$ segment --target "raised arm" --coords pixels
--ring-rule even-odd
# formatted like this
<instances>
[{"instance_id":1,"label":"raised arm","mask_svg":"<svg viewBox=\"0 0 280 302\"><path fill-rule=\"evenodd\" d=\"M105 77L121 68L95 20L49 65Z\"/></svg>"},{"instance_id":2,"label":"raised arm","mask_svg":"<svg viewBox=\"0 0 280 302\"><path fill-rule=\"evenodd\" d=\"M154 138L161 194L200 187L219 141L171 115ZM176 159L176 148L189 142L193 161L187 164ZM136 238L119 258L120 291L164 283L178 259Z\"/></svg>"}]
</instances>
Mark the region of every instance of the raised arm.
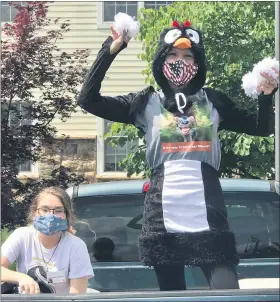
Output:
<instances>
[{"instance_id":1,"label":"raised arm","mask_svg":"<svg viewBox=\"0 0 280 302\"><path fill-rule=\"evenodd\" d=\"M274 96L270 95L262 95L258 97L258 114L252 114L246 110L242 110L237 108L231 100L232 108L231 112L227 111L228 115L222 123L221 125L224 129L241 133L244 133L255 136L268 136L274 133L275 117L272 100Z\"/></svg>"},{"instance_id":2,"label":"raised arm","mask_svg":"<svg viewBox=\"0 0 280 302\"><path fill-rule=\"evenodd\" d=\"M268 136L274 133L274 127L275 119L273 107L273 93L269 95L261 94L258 98L258 114L253 114L246 110L239 109L233 101L225 94L219 91L212 89L207 88L206 91L208 95L211 99L215 99L218 103L220 108L218 111L221 116L222 120L220 124L220 130L227 130L239 133L243 133L254 136Z\"/></svg>"},{"instance_id":3,"label":"raised arm","mask_svg":"<svg viewBox=\"0 0 280 302\"><path fill-rule=\"evenodd\" d=\"M216 106L222 118L219 130L223 129L235 132L248 134L255 136L268 136L274 133L275 119L273 104L273 97L278 88L279 71L273 67L272 68L277 75L278 73L278 79L272 78L268 72L260 72L264 79L258 87L260 94L258 98L258 114L253 114L246 110L239 109L234 102L227 97L224 93L210 88L205 89L206 92Z\"/></svg>"},{"instance_id":4,"label":"raised arm","mask_svg":"<svg viewBox=\"0 0 280 302\"><path fill-rule=\"evenodd\" d=\"M133 123L129 115L131 104L136 94L132 93L122 96L111 97L107 96L103 96L100 94L101 84L108 69L119 52L126 47L129 40L126 37L126 32L122 35L117 34L111 26L112 36L107 38L98 54L96 59L89 71L81 90L78 99L78 105L90 113L105 119L125 123Z\"/></svg>"}]
</instances>

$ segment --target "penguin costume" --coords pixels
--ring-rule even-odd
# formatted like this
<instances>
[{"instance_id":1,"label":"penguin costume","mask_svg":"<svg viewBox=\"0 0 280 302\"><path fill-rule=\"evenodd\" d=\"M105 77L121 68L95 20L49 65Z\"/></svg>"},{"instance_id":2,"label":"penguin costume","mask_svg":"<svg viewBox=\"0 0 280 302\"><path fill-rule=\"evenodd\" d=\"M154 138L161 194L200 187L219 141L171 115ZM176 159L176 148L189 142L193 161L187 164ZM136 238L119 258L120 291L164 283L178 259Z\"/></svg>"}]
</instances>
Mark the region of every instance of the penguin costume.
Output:
<instances>
[{"instance_id":1,"label":"penguin costume","mask_svg":"<svg viewBox=\"0 0 280 302\"><path fill-rule=\"evenodd\" d=\"M185 290L184 265L201 267L211 288L238 288L238 280L236 270L238 259L234 234L230 230L218 173L221 157L221 151L218 131L223 129L258 136L267 136L274 132L274 114L272 100L275 89L268 96L262 93L258 98L259 107L257 115L238 109L233 101L223 93L211 88L204 88L206 77L205 51L201 32L193 27L189 21L182 23L174 21L171 27L162 31L152 67L154 77L161 90L157 91L150 86L137 93L113 97L102 96L100 92L101 84L109 67L119 52L127 46L125 42L116 53L110 54L110 47L114 40L110 37L104 42L92 67L89 72L79 95L78 102L83 109L95 115L108 120L135 125L144 132L147 143L146 159L151 170L150 187L146 195L144 206L142 232L139 239L139 252L141 261L148 266L154 267L161 290ZM175 59L181 51L185 51L185 58Z\"/></svg>"}]
</instances>

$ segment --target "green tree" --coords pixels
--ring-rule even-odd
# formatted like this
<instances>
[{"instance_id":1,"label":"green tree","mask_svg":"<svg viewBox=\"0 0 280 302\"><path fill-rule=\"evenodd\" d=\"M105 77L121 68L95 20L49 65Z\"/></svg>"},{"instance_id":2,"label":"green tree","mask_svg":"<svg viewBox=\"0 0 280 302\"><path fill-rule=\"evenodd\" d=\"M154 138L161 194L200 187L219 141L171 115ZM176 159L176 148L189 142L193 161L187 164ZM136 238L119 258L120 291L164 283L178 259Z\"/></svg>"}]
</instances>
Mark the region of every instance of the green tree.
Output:
<instances>
[{"instance_id":1,"label":"green tree","mask_svg":"<svg viewBox=\"0 0 280 302\"><path fill-rule=\"evenodd\" d=\"M1 193L2 227L14 228L15 224L24 224L28 207L33 196L41 189L46 186L55 185L63 187L82 182L84 178L71 172L67 167L62 166L61 162L52 163L53 169L50 178L23 183L18 180L19 166L29 161L36 162L41 159L45 147L59 143L56 139L57 130L52 125L52 121L56 116L65 122L77 108L76 97L79 92L78 85L82 83L86 73L87 61L89 50L85 49L76 50L72 53L61 52L57 44L69 30L69 24L58 19L54 21L47 17L49 2L32 1L24 4L10 4L18 10L13 23L6 23L3 28L1 56L1 163L1 182L2 188Z\"/></svg>"},{"instance_id":2,"label":"green tree","mask_svg":"<svg viewBox=\"0 0 280 302\"><path fill-rule=\"evenodd\" d=\"M147 68L142 71L148 85L156 85L151 70L151 66L156 48L159 35L163 28L169 27L173 20L185 21L187 19L191 21L194 26L202 30L204 37L204 42L206 50L208 73L206 86L221 90L237 103L240 108L245 108L250 111L257 112L257 102L247 97L241 87L242 76L253 68L255 63L268 56L274 56L274 2L176 2L172 5L163 7L157 10L153 9L142 10L140 18L140 31L139 38L143 44L143 53L138 56L147 63ZM241 177L256 178L274 178L274 137L254 137L225 131L221 131L220 135L222 146L221 176L230 177L237 175ZM140 172L144 166L147 176L148 171L145 161L145 149L142 145L139 149L134 148L132 153L122 160L119 164L130 174ZM130 133L129 140L133 141L139 132L132 126L114 124L107 136ZM113 144L122 144L125 142L115 139Z\"/></svg>"}]
</instances>

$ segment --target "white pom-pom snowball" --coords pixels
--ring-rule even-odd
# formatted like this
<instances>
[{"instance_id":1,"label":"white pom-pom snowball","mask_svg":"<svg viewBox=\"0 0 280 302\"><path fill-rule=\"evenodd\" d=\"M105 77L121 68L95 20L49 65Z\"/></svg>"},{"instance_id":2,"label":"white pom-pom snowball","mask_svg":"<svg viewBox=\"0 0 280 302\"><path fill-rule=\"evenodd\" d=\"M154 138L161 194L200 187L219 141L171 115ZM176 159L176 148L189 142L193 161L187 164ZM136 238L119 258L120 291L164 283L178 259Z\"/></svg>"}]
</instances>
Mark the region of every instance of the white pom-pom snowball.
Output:
<instances>
[{"instance_id":1,"label":"white pom-pom snowball","mask_svg":"<svg viewBox=\"0 0 280 302\"><path fill-rule=\"evenodd\" d=\"M135 21L134 19L135 17L132 18L132 17L124 13L119 13L113 18L115 19L114 26L115 29L117 33L122 34L124 30L127 30L128 31L127 35L129 36L127 37L134 38L139 32L139 22Z\"/></svg>"},{"instance_id":2,"label":"white pom-pom snowball","mask_svg":"<svg viewBox=\"0 0 280 302\"><path fill-rule=\"evenodd\" d=\"M243 76L242 81L242 87L244 90L246 95L253 98L257 98L260 93L257 89L257 88L265 79L262 75L261 77L261 72L265 72L269 74L270 76L276 80L277 80L279 72L279 62L275 59L270 58L266 58L254 65L252 72L249 72ZM277 74L272 68L274 67L278 72Z\"/></svg>"}]
</instances>

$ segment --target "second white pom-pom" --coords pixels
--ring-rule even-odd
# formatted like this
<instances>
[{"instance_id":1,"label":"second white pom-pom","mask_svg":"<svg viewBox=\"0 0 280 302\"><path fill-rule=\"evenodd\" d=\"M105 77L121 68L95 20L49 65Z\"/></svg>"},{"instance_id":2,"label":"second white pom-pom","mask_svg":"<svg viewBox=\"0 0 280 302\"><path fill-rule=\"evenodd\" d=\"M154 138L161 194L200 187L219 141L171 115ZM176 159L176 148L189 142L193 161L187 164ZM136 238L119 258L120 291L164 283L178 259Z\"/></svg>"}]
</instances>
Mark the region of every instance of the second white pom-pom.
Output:
<instances>
[{"instance_id":1,"label":"second white pom-pom","mask_svg":"<svg viewBox=\"0 0 280 302\"><path fill-rule=\"evenodd\" d=\"M132 17L124 13L119 13L113 18L115 19L114 26L115 29L117 33L122 34L125 29L127 31L127 35L129 38L133 38L136 37L139 32L139 22L134 20L134 17Z\"/></svg>"},{"instance_id":2,"label":"second white pom-pom","mask_svg":"<svg viewBox=\"0 0 280 302\"><path fill-rule=\"evenodd\" d=\"M275 59L269 58L265 58L254 66L252 72L249 72L243 76L242 81L242 87L244 90L246 95L253 98L257 98L260 93L257 88L265 79L261 74L261 72L265 72L269 74L269 76L270 76L276 80L277 80L279 71L279 62ZM277 73L272 69L274 68L278 71Z\"/></svg>"}]
</instances>

